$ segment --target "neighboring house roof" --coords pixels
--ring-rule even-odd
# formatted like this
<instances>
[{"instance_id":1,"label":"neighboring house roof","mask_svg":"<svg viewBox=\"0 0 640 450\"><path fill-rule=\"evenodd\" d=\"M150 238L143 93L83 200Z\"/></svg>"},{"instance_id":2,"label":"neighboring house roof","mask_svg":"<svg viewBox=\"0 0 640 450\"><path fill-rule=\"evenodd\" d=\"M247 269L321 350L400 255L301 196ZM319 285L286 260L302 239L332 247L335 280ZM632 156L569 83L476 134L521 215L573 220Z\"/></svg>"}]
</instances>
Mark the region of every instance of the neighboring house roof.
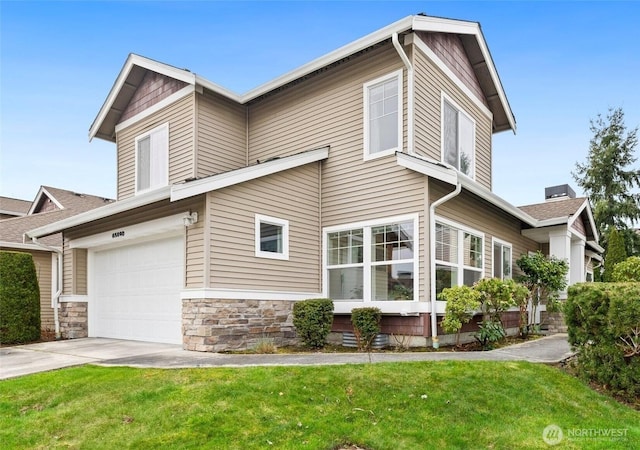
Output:
<instances>
[{"instance_id":1,"label":"neighboring house roof","mask_svg":"<svg viewBox=\"0 0 640 450\"><path fill-rule=\"evenodd\" d=\"M185 83L185 87L163 99L156 107L160 107L194 91L196 86L210 90L239 103L245 104L273 91L280 89L293 82L312 75L330 65L337 64L355 54L391 38L395 35L413 31L448 33L459 35L479 81L493 116L494 131L516 130L515 120L479 24L474 22L416 15L407 17L342 47L241 95L237 94L186 69L182 69L134 54L130 54L99 112L89 129L89 139L96 137L115 142L116 126L119 122L125 109L147 72L151 71L168 76Z\"/></svg>"},{"instance_id":2,"label":"neighboring house roof","mask_svg":"<svg viewBox=\"0 0 640 450\"><path fill-rule=\"evenodd\" d=\"M24 240L24 234L29 230L47 225L76 215L115 201L97 196L77 193L70 191L46 186L42 186L29 208L30 213L26 216L7 219L3 220L0 226L0 246L18 248L33 248L33 243ZM59 235L45 238L42 243L53 246L61 246L63 238ZM43 201L49 199L57 208L38 213L38 205L42 205Z\"/></svg>"},{"instance_id":3,"label":"neighboring house roof","mask_svg":"<svg viewBox=\"0 0 640 450\"><path fill-rule=\"evenodd\" d=\"M328 158L329 148L325 147L319 149L307 151L280 158L274 158L246 167L165 187L143 194L132 197L71 217L39 227L32 227L26 235L38 238L57 233L69 228L131 210L160 201L169 199L175 201L244 182Z\"/></svg>"},{"instance_id":4,"label":"neighboring house roof","mask_svg":"<svg viewBox=\"0 0 640 450\"><path fill-rule=\"evenodd\" d=\"M27 215L28 212L32 204L30 201L0 196L0 214L14 216L18 217Z\"/></svg>"}]
</instances>

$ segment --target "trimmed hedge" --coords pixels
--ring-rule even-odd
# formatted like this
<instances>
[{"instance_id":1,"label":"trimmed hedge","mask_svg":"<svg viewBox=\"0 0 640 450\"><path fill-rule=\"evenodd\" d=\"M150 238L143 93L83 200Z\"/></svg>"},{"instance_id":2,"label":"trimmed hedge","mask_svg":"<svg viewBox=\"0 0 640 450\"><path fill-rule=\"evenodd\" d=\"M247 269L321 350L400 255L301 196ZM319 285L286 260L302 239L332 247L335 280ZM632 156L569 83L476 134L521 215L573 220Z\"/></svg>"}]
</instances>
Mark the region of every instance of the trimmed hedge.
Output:
<instances>
[{"instance_id":1,"label":"trimmed hedge","mask_svg":"<svg viewBox=\"0 0 640 450\"><path fill-rule=\"evenodd\" d=\"M578 352L578 370L581 376L604 385L614 393L632 398L640 398L640 283L586 283L575 285L569 288L567 301L564 307L565 320L568 326L569 342Z\"/></svg>"},{"instance_id":2,"label":"trimmed hedge","mask_svg":"<svg viewBox=\"0 0 640 450\"><path fill-rule=\"evenodd\" d=\"M327 337L332 327L334 306L332 299L309 299L294 303L293 312L293 323L296 329L297 334L305 346L312 348L320 348L324 347Z\"/></svg>"},{"instance_id":3,"label":"trimmed hedge","mask_svg":"<svg viewBox=\"0 0 640 450\"><path fill-rule=\"evenodd\" d=\"M0 251L0 343L7 344L32 342L38 340L41 334L40 323L40 295L35 266L32 255L24 253Z\"/></svg>"}]
</instances>

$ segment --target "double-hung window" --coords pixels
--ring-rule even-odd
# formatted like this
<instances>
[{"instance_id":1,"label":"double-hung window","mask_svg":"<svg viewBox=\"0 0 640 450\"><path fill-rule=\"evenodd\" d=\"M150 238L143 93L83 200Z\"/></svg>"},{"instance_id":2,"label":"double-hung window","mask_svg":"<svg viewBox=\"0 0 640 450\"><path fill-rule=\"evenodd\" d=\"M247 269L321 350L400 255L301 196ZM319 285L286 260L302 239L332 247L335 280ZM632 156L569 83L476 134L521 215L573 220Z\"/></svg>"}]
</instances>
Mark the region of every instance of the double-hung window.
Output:
<instances>
[{"instance_id":1,"label":"double-hung window","mask_svg":"<svg viewBox=\"0 0 640 450\"><path fill-rule=\"evenodd\" d=\"M326 288L328 297L336 301L395 301L399 300L410 301L416 299L417 267L418 254L415 234L417 229L415 217L405 217L394 220L384 220L343 229L332 229L325 233L326 251Z\"/></svg>"},{"instance_id":2,"label":"double-hung window","mask_svg":"<svg viewBox=\"0 0 640 450\"><path fill-rule=\"evenodd\" d=\"M169 124L164 124L149 131L135 139L136 189L136 193L148 191L168 185L168 158L169 136Z\"/></svg>"},{"instance_id":3,"label":"double-hung window","mask_svg":"<svg viewBox=\"0 0 640 450\"><path fill-rule=\"evenodd\" d=\"M364 158L368 159L390 154L401 149L402 135L402 69L364 84L363 90L364 100Z\"/></svg>"},{"instance_id":4,"label":"double-hung window","mask_svg":"<svg viewBox=\"0 0 640 450\"><path fill-rule=\"evenodd\" d=\"M475 178L475 122L465 113L451 100L443 94L442 99L442 161L454 167L458 170L471 178Z\"/></svg>"},{"instance_id":5,"label":"double-hung window","mask_svg":"<svg viewBox=\"0 0 640 450\"><path fill-rule=\"evenodd\" d=\"M436 293L438 294L445 288L463 285L471 286L483 277L483 245L484 237L481 233L459 227L450 223L439 220L436 223Z\"/></svg>"},{"instance_id":6,"label":"double-hung window","mask_svg":"<svg viewBox=\"0 0 640 450\"><path fill-rule=\"evenodd\" d=\"M255 255L258 257L289 260L289 221L263 215L255 214Z\"/></svg>"},{"instance_id":7,"label":"double-hung window","mask_svg":"<svg viewBox=\"0 0 640 450\"><path fill-rule=\"evenodd\" d=\"M493 244L493 277L501 279L510 279L512 276L512 247L510 244L494 239Z\"/></svg>"}]
</instances>

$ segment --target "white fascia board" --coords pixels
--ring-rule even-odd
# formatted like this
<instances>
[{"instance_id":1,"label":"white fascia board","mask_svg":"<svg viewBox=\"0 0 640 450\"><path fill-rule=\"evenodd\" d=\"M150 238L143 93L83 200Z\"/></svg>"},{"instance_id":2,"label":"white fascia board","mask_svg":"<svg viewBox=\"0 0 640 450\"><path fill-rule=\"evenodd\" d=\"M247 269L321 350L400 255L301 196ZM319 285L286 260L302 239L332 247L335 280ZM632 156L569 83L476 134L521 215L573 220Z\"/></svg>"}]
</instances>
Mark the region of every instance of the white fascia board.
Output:
<instances>
[{"instance_id":1,"label":"white fascia board","mask_svg":"<svg viewBox=\"0 0 640 450\"><path fill-rule=\"evenodd\" d=\"M464 189L478 196L501 209L516 218L526 223L531 226L535 227L539 226L538 221L523 211L495 194L463 174L459 174L459 179Z\"/></svg>"},{"instance_id":2,"label":"white fascia board","mask_svg":"<svg viewBox=\"0 0 640 450\"><path fill-rule=\"evenodd\" d=\"M89 133L89 138L90 142L94 138L123 86L129 74L134 66L138 66L193 85L195 84L195 75L189 71L181 69L135 54L130 54L124 64L105 101L90 128Z\"/></svg>"},{"instance_id":3,"label":"white fascia board","mask_svg":"<svg viewBox=\"0 0 640 450\"><path fill-rule=\"evenodd\" d=\"M595 250L599 253L598 257L602 260L602 256L600 255L604 254L605 250L602 246L601 246L595 241L587 241L587 245L594 249Z\"/></svg>"},{"instance_id":4,"label":"white fascia board","mask_svg":"<svg viewBox=\"0 0 640 450\"><path fill-rule=\"evenodd\" d=\"M409 155L397 152L396 155L396 163L401 166L435 179L439 180L452 185L456 185L458 180L458 175L455 169L445 167L440 162L427 160L415 155Z\"/></svg>"},{"instance_id":5,"label":"white fascia board","mask_svg":"<svg viewBox=\"0 0 640 450\"><path fill-rule=\"evenodd\" d=\"M27 215L32 215L35 211L35 209L39 203L44 194L60 209L65 209L63 205L43 186L41 186L39 191L28 212Z\"/></svg>"},{"instance_id":6,"label":"white fascia board","mask_svg":"<svg viewBox=\"0 0 640 450\"><path fill-rule=\"evenodd\" d=\"M202 86L202 87L219 94L223 96L239 103L242 103L242 99L240 95L232 91L206 79L196 74L195 77L195 81L196 85Z\"/></svg>"},{"instance_id":7,"label":"white fascia board","mask_svg":"<svg viewBox=\"0 0 640 450\"><path fill-rule=\"evenodd\" d=\"M582 212L586 210L589 221L589 225L591 226L596 242L599 241L599 235L592 212L589 204L589 200L585 198L585 201L571 218L569 222L569 226L570 228L577 219L577 218L581 216Z\"/></svg>"},{"instance_id":8,"label":"white fascia board","mask_svg":"<svg viewBox=\"0 0 640 450\"><path fill-rule=\"evenodd\" d=\"M328 159L329 147L325 147L318 149L278 159L257 164L243 168L215 175L209 177L172 186L171 193L171 202L191 197L265 176L318 161Z\"/></svg>"},{"instance_id":9,"label":"white fascia board","mask_svg":"<svg viewBox=\"0 0 640 450\"><path fill-rule=\"evenodd\" d=\"M5 241L0 241L0 249L15 249L26 250L47 251L41 245L25 243L20 243ZM62 249L58 247L52 247L53 249L61 251Z\"/></svg>"},{"instance_id":10,"label":"white fascia board","mask_svg":"<svg viewBox=\"0 0 640 450\"><path fill-rule=\"evenodd\" d=\"M343 58L390 38L394 32L399 33L411 29L413 22L413 16L408 16L331 52L254 89L241 96L243 104L273 90L335 62Z\"/></svg>"},{"instance_id":11,"label":"white fascia board","mask_svg":"<svg viewBox=\"0 0 640 450\"><path fill-rule=\"evenodd\" d=\"M560 217L556 218L553 218L541 220L538 220L536 226L539 227L547 227L561 225L568 225L568 217Z\"/></svg>"},{"instance_id":12,"label":"white fascia board","mask_svg":"<svg viewBox=\"0 0 640 450\"><path fill-rule=\"evenodd\" d=\"M471 35L475 36L489 71L509 123L514 133L516 130L515 118L507 100L506 96L489 50L480 27L478 23L430 17L414 16L413 29L417 31L439 32Z\"/></svg>"},{"instance_id":13,"label":"white fascia board","mask_svg":"<svg viewBox=\"0 0 640 450\"><path fill-rule=\"evenodd\" d=\"M66 229L113 215L124 212L166 199L170 199L171 190L171 186L167 186L162 188L143 194L132 197L95 209L29 231L25 234L31 238L35 237L37 238L60 232Z\"/></svg>"}]
</instances>

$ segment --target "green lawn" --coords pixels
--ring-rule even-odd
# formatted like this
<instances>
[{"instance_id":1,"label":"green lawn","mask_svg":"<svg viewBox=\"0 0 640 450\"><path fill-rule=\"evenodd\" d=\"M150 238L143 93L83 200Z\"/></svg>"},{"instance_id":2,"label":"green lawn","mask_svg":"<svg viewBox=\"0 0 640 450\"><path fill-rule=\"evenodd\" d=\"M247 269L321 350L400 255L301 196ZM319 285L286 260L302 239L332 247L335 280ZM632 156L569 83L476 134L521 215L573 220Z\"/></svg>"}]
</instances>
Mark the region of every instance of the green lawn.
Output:
<instances>
[{"instance_id":1,"label":"green lawn","mask_svg":"<svg viewBox=\"0 0 640 450\"><path fill-rule=\"evenodd\" d=\"M591 390L578 380L552 367L521 362L433 362L306 367L266 367L160 370L87 366L34 375L0 382L0 441L2 448L201 448L224 449L334 449L349 443L372 449L487 448L549 448L542 438L544 427L555 423L566 435L557 448L640 448L640 413ZM606 430L589 432L593 436L576 436L578 430ZM617 430L618 438L602 437L612 429Z\"/></svg>"}]
</instances>

